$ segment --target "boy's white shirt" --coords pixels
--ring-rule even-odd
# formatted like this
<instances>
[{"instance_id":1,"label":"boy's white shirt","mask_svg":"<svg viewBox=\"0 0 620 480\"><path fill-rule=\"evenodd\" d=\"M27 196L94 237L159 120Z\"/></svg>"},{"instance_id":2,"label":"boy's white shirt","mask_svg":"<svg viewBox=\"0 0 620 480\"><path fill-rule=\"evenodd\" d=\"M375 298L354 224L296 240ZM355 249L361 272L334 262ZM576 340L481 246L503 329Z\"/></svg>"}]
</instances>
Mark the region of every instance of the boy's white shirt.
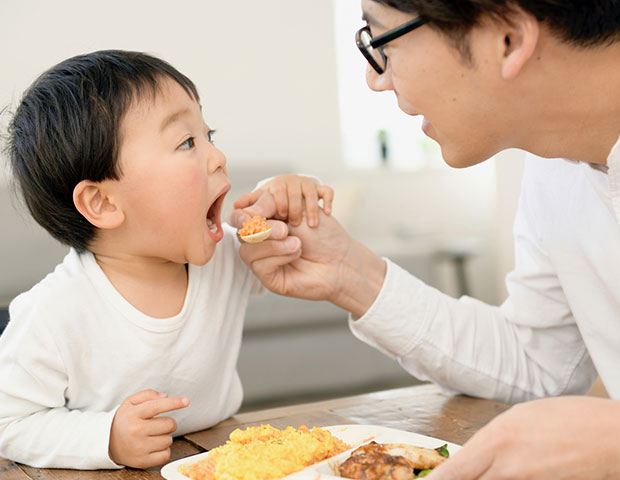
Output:
<instances>
[{"instance_id":1,"label":"boy's white shirt","mask_svg":"<svg viewBox=\"0 0 620 480\"><path fill-rule=\"evenodd\" d=\"M175 419L178 427L174 435L205 429L228 417L238 409L242 400L242 388L236 369L245 313L250 293L261 292L262 286L239 257L236 230L224 224L224 237L216 249L213 258L203 267L189 265L188 288L182 311L170 319L154 319L135 309L114 288L89 252L79 255L72 249L56 270L29 291L18 296L10 305L10 321L0 340L0 456L33 466L87 469L119 468L108 456L110 426L117 408L126 397L145 389L153 389L174 396L187 396L191 404L184 409L164 414Z\"/></svg>"},{"instance_id":2,"label":"boy's white shirt","mask_svg":"<svg viewBox=\"0 0 620 480\"><path fill-rule=\"evenodd\" d=\"M386 277L381 291L371 308L359 320L350 316L349 325L356 336L395 359L409 372L419 378L432 380L450 390L512 403L547 396L585 393L599 374L610 396L620 400L620 193L620 137L608 158L608 174L587 164L529 156L526 162L520 201L515 223L515 270L507 276L508 300L499 308L468 297L454 299L425 284L388 260Z\"/></svg>"}]
</instances>

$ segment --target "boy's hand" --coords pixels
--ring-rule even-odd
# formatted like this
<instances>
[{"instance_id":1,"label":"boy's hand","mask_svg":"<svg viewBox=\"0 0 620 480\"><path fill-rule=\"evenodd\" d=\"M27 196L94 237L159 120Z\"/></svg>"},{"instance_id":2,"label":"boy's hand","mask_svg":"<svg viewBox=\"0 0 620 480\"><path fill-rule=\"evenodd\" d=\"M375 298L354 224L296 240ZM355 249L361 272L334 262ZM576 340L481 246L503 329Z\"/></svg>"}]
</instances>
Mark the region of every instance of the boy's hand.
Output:
<instances>
[{"instance_id":1,"label":"boy's hand","mask_svg":"<svg viewBox=\"0 0 620 480\"><path fill-rule=\"evenodd\" d=\"M173 440L171 435L177 428L175 421L169 417L157 417L159 414L183 408L189 405L189 400L184 397L178 397L168 398L166 394L159 393L153 390L144 390L129 397L119 406L113 420L110 435L109 453L111 460L120 465L143 469L162 464L168 461L170 457L170 446Z\"/></svg>"},{"instance_id":2,"label":"boy's hand","mask_svg":"<svg viewBox=\"0 0 620 480\"><path fill-rule=\"evenodd\" d=\"M303 217L304 203L306 211L307 222L310 227L318 226L319 199L323 199L323 212L327 215L331 214L334 191L330 186L319 185L311 178L293 174L289 174L276 177L252 192L241 196L234 204L234 209L242 209L250 217L256 215L284 220L295 226L299 225ZM275 209L275 214L268 214Z\"/></svg>"}]
</instances>

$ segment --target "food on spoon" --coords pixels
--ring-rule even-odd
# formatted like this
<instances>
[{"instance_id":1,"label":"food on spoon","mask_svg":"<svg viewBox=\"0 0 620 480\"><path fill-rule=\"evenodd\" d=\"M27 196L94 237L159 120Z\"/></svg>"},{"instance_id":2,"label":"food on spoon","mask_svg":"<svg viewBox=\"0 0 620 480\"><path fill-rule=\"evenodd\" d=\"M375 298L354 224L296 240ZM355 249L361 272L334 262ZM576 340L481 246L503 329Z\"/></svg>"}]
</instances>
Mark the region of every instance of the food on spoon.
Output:
<instances>
[{"instance_id":1,"label":"food on spoon","mask_svg":"<svg viewBox=\"0 0 620 480\"><path fill-rule=\"evenodd\" d=\"M209 454L196 462L183 464L179 468L179 472L193 480L240 480L244 479L263 480L278 479L347 450L351 447L327 431L317 427L309 429L303 424L297 429L290 426L280 430L270 425L261 425L243 430L237 429L233 431L225 444L210 451Z\"/></svg>"},{"instance_id":2,"label":"food on spoon","mask_svg":"<svg viewBox=\"0 0 620 480\"><path fill-rule=\"evenodd\" d=\"M373 441L354 450L349 458L342 463L338 468L340 476L353 479L376 480L408 480L423 477L448 457L449 453L445 445L436 449L431 449L403 444L381 444Z\"/></svg>"},{"instance_id":3,"label":"food on spoon","mask_svg":"<svg viewBox=\"0 0 620 480\"><path fill-rule=\"evenodd\" d=\"M244 222L242 228L237 231L238 235L244 240L249 237L264 232L268 232L271 228L267 222L263 217L259 216L255 216L250 219ZM260 240L266 239L268 237L266 236Z\"/></svg>"}]
</instances>

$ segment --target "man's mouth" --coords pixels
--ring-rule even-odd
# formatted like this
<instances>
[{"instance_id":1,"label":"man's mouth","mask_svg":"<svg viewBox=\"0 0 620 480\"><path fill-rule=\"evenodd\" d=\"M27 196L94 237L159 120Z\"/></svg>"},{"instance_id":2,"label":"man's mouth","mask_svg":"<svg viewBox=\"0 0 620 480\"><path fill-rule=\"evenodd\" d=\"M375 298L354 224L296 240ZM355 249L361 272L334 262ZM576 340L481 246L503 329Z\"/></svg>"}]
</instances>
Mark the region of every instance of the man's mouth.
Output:
<instances>
[{"instance_id":1,"label":"man's mouth","mask_svg":"<svg viewBox=\"0 0 620 480\"><path fill-rule=\"evenodd\" d=\"M430 122L425 118L423 118L423 121L421 127L422 130L425 135L430 137L431 136L430 134L432 126Z\"/></svg>"}]
</instances>

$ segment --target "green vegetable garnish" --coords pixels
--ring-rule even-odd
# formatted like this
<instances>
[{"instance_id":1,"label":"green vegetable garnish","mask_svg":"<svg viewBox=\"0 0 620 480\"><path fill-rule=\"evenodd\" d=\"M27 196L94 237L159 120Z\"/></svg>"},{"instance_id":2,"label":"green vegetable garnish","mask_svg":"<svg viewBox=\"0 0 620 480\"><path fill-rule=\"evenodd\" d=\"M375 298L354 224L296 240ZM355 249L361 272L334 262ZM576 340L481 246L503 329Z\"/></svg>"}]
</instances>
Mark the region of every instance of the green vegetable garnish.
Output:
<instances>
[{"instance_id":1,"label":"green vegetable garnish","mask_svg":"<svg viewBox=\"0 0 620 480\"><path fill-rule=\"evenodd\" d=\"M416 476L416 478L423 477L427 475L432 472L432 469L428 468L430 469L425 469L420 471Z\"/></svg>"},{"instance_id":2,"label":"green vegetable garnish","mask_svg":"<svg viewBox=\"0 0 620 480\"><path fill-rule=\"evenodd\" d=\"M449 452L447 448L447 444L445 444L441 446L434 449L438 452L438 453L444 457L449 458Z\"/></svg>"}]
</instances>

